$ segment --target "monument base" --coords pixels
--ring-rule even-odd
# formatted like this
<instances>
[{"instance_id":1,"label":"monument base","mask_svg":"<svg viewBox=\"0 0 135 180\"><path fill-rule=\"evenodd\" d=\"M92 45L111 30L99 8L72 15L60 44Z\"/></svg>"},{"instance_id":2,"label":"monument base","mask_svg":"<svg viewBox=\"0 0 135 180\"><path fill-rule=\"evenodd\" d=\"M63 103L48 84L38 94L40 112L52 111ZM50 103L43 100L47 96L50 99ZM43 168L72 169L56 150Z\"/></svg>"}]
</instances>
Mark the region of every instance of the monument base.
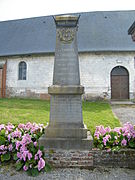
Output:
<instances>
[{"instance_id":1,"label":"monument base","mask_svg":"<svg viewBox=\"0 0 135 180\"><path fill-rule=\"evenodd\" d=\"M40 137L39 141L39 145L45 146L43 147L46 149L55 149L72 150L88 150L92 149L93 143L93 139L89 131L87 133L87 138L82 139L80 138L47 138L45 135L45 134L41 137Z\"/></svg>"}]
</instances>

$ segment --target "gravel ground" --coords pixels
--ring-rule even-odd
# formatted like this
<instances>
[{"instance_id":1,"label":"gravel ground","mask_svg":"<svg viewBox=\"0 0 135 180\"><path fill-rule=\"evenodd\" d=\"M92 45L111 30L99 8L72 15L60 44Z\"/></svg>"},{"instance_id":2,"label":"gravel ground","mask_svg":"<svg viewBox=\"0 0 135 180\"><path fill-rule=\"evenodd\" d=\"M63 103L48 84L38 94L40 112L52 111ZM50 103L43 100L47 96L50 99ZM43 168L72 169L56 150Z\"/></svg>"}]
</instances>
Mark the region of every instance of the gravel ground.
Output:
<instances>
[{"instance_id":1,"label":"gravel ground","mask_svg":"<svg viewBox=\"0 0 135 180\"><path fill-rule=\"evenodd\" d=\"M129 122L134 125L135 125L135 105L112 105L111 108L112 106L112 110L115 116L119 118L122 125L123 124L127 122Z\"/></svg>"},{"instance_id":2,"label":"gravel ground","mask_svg":"<svg viewBox=\"0 0 135 180\"><path fill-rule=\"evenodd\" d=\"M82 169L82 170L77 168L75 169L60 169L52 170L51 172L47 173L42 173L38 176L36 177L32 177L28 176L25 172L16 172L13 168L9 168L5 170L4 168L0 169L0 180L34 180L38 179L43 180L117 180L135 180L135 170L118 168L106 168L100 167L102 168L96 168L93 170L86 170Z\"/></svg>"}]
</instances>

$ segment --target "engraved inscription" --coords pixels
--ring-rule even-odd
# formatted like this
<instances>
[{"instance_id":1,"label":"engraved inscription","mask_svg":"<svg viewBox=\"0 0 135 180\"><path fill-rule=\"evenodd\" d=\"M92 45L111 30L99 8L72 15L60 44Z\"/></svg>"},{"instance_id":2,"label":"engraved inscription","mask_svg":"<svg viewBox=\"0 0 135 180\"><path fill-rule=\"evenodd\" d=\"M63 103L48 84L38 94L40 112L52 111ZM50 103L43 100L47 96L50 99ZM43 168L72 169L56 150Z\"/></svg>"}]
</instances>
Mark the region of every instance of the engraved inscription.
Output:
<instances>
[{"instance_id":1,"label":"engraved inscription","mask_svg":"<svg viewBox=\"0 0 135 180\"><path fill-rule=\"evenodd\" d=\"M75 30L70 28L65 28L67 29L64 28L62 28L58 30L57 34L61 42L66 43L71 43L74 39L75 34Z\"/></svg>"},{"instance_id":2,"label":"engraved inscription","mask_svg":"<svg viewBox=\"0 0 135 180\"><path fill-rule=\"evenodd\" d=\"M81 105L82 107L81 100L81 96L79 95L64 95L66 96L62 95L54 95L51 100L52 102L52 109L51 109L53 113L52 112L51 119L52 120L56 119L55 120L55 121L60 122L66 123L64 122L71 123L80 123L82 122L82 118ZM66 112L65 110L66 108Z\"/></svg>"}]
</instances>

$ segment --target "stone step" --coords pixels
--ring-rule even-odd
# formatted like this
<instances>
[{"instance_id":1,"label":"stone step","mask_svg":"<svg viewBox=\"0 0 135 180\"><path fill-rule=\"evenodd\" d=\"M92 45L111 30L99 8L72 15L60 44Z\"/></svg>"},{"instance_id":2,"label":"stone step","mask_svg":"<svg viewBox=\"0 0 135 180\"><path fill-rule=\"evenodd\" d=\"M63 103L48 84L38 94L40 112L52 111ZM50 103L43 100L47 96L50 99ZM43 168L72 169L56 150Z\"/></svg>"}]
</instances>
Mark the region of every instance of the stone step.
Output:
<instances>
[{"instance_id":1,"label":"stone step","mask_svg":"<svg viewBox=\"0 0 135 180\"><path fill-rule=\"evenodd\" d=\"M131 101L110 101L110 104L113 105L135 105L135 103Z\"/></svg>"},{"instance_id":2,"label":"stone step","mask_svg":"<svg viewBox=\"0 0 135 180\"><path fill-rule=\"evenodd\" d=\"M82 138L87 138L87 128L56 128L50 127L52 128L46 128L45 133L46 138L79 138L84 139Z\"/></svg>"},{"instance_id":3,"label":"stone step","mask_svg":"<svg viewBox=\"0 0 135 180\"><path fill-rule=\"evenodd\" d=\"M46 149L61 149L70 150L74 149L83 150L88 150L92 149L93 143L93 139L91 135L87 136L88 137L84 139L74 138L46 138L44 134L39 140L39 145L45 146L43 147Z\"/></svg>"}]
</instances>

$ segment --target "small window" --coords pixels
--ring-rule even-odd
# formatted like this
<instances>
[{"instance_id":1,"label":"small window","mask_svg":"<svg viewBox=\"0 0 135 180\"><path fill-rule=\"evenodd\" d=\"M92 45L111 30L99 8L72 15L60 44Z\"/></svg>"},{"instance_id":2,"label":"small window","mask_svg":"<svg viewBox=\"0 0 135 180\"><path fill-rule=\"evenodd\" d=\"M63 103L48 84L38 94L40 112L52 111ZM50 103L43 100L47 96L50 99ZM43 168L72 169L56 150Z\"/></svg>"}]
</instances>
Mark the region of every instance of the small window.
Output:
<instances>
[{"instance_id":1,"label":"small window","mask_svg":"<svg viewBox=\"0 0 135 180\"><path fill-rule=\"evenodd\" d=\"M27 68L27 64L23 61L24 62L20 62L19 65L19 78L17 79L22 80L26 80L26 74Z\"/></svg>"}]
</instances>

